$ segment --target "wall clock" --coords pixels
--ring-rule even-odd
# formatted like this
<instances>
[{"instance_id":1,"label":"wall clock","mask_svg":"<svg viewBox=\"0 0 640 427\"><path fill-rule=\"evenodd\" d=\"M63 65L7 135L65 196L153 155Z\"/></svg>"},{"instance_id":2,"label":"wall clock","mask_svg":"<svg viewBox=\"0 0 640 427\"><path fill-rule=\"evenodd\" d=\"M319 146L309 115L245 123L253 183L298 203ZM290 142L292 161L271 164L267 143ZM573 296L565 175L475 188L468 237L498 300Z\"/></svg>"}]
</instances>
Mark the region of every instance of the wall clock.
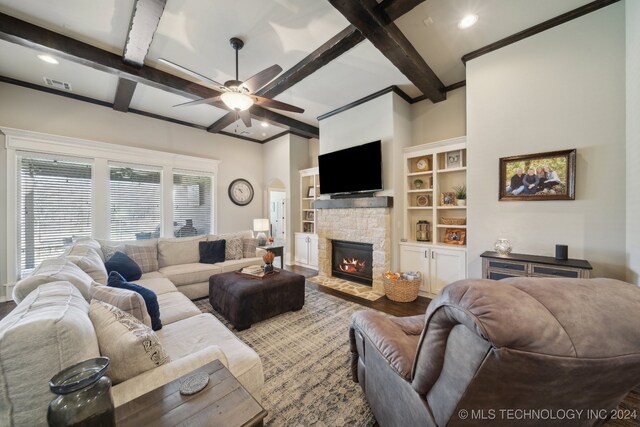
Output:
<instances>
[{"instance_id":1,"label":"wall clock","mask_svg":"<svg viewBox=\"0 0 640 427\"><path fill-rule=\"evenodd\" d=\"M230 183L228 190L228 195L232 202L239 206L245 206L249 204L252 200L254 196L254 190L251 184L248 180L240 178L235 180Z\"/></svg>"}]
</instances>

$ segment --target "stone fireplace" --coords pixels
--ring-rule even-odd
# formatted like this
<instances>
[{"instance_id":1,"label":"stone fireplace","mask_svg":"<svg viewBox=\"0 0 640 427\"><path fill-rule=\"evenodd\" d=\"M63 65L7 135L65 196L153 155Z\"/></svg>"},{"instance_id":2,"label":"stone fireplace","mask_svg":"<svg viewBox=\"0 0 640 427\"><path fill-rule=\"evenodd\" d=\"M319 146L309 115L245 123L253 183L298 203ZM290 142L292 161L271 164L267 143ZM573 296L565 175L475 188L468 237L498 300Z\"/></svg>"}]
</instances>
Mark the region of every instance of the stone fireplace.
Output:
<instances>
[{"instance_id":1,"label":"stone fireplace","mask_svg":"<svg viewBox=\"0 0 640 427\"><path fill-rule=\"evenodd\" d=\"M316 231L318 235L318 251L319 275L332 278L332 245L333 240L362 243L371 245L371 285L374 291L385 293L381 275L390 268L391 240L391 215L392 197L375 197L364 199L352 199L348 202L343 200L316 200ZM352 277L344 279L354 281ZM383 205L379 207L370 205Z\"/></svg>"}]
</instances>

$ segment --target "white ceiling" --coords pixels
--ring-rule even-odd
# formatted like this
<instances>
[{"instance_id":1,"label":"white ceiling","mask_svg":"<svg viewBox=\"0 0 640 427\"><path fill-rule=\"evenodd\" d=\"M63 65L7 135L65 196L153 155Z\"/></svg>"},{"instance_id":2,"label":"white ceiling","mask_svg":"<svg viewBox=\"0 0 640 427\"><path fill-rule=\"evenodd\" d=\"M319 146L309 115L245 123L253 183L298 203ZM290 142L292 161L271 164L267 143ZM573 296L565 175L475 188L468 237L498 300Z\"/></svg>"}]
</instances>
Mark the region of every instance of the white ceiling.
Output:
<instances>
[{"instance_id":1,"label":"white ceiling","mask_svg":"<svg viewBox=\"0 0 640 427\"><path fill-rule=\"evenodd\" d=\"M235 77L234 52L227 40L238 36L246 42L240 53L240 81L276 63L285 70L289 69L348 25L346 19L325 0L168 0L148 54L146 64L190 80L194 79L156 62L160 58L165 58L223 83ZM465 79L465 69L460 59L465 54L592 1L589 0L427 0L395 22L446 86ZM303 108L304 114L277 112L316 126L316 117L395 84L413 98L421 93L369 41L365 41L275 98ZM134 0L0 0L0 11L120 55L125 43ZM44 86L43 76L70 82L74 93L107 102L113 102L117 81L115 76L63 60L55 66L37 60L35 51L0 40L0 75ZM206 127L227 113L209 105L181 108L172 106L190 100L139 84L130 107ZM250 138L266 139L285 130L274 125L264 129L256 121L248 131L240 121L226 128L227 132L251 131ZM468 12L479 15L479 23L467 30L457 29L457 21Z\"/></svg>"}]
</instances>

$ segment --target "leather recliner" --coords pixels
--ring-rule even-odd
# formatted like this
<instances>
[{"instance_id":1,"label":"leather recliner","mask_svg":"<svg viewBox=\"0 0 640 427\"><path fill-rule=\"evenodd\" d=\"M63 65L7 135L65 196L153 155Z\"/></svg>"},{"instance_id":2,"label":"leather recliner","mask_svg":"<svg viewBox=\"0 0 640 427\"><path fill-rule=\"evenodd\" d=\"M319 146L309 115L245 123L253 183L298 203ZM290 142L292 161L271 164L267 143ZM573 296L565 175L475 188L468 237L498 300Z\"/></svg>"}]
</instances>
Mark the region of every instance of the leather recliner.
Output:
<instances>
[{"instance_id":1,"label":"leather recliner","mask_svg":"<svg viewBox=\"0 0 640 427\"><path fill-rule=\"evenodd\" d=\"M499 281L468 279L447 285L430 304L425 315L401 318L387 316L376 311L361 311L354 314L350 331L353 380L360 383L380 427L440 426L593 426L602 425L621 400L640 383L640 287L611 279L511 278Z\"/></svg>"}]
</instances>

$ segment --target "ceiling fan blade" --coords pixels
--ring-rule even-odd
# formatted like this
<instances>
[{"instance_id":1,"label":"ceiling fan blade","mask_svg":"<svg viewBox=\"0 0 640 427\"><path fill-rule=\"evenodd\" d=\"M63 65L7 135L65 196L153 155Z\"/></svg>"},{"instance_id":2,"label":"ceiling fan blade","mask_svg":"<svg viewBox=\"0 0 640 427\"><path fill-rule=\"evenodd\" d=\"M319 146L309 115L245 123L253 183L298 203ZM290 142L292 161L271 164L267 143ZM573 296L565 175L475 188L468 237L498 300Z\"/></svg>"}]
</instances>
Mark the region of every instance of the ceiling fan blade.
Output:
<instances>
[{"instance_id":1,"label":"ceiling fan blade","mask_svg":"<svg viewBox=\"0 0 640 427\"><path fill-rule=\"evenodd\" d=\"M305 110L301 108L282 102L271 99L253 95L251 96L256 99L256 104L261 106L274 108L286 111L294 112L299 113L304 113Z\"/></svg>"},{"instance_id":2,"label":"ceiling fan blade","mask_svg":"<svg viewBox=\"0 0 640 427\"><path fill-rule=\"evenodd\" d=\"M251 117L249 109L242 111L238 111L238 114L244 123L247 128L251 127L252 125Z\"/></svg>"},{"instance_id":3,"label":"ceiling fan blade","mask_svg":"<svg viewBox=\"0 0 640 427\"><path fill-rule=\"evenodd\" d=\"M216 97L205 98L198 100L188 102L175 105L172 107L188 106L192 106L202 104L208 104L215 105L219 103L221 101L220 96L216 96Z\"/></svg>"},{"instance_id":4,"label":"ceiling fan blade","mask_svg":"<svg viewBox=\"0 0 640 427\"><path fill-rule=\"evenodd\" d=\"M161 58L157 60L162 63L172 67L180 71L204 82L206 82L218 87L219 89L226 90L226 88L221 84L213 80L194 71L188 69L165 59Z\"/></svg>"},{"instance_id":5,"label":"ceiling fan blade","mask_svg":"<svg viewBox=\"0 0 640 427\"><path fill-rule=\"evenodd\" d=\"M252 93L256 93L257 91L276 77L283 69L277 64L259 72L248 79L241 85L247 89Z\"/></svg>"}]
</instances>

